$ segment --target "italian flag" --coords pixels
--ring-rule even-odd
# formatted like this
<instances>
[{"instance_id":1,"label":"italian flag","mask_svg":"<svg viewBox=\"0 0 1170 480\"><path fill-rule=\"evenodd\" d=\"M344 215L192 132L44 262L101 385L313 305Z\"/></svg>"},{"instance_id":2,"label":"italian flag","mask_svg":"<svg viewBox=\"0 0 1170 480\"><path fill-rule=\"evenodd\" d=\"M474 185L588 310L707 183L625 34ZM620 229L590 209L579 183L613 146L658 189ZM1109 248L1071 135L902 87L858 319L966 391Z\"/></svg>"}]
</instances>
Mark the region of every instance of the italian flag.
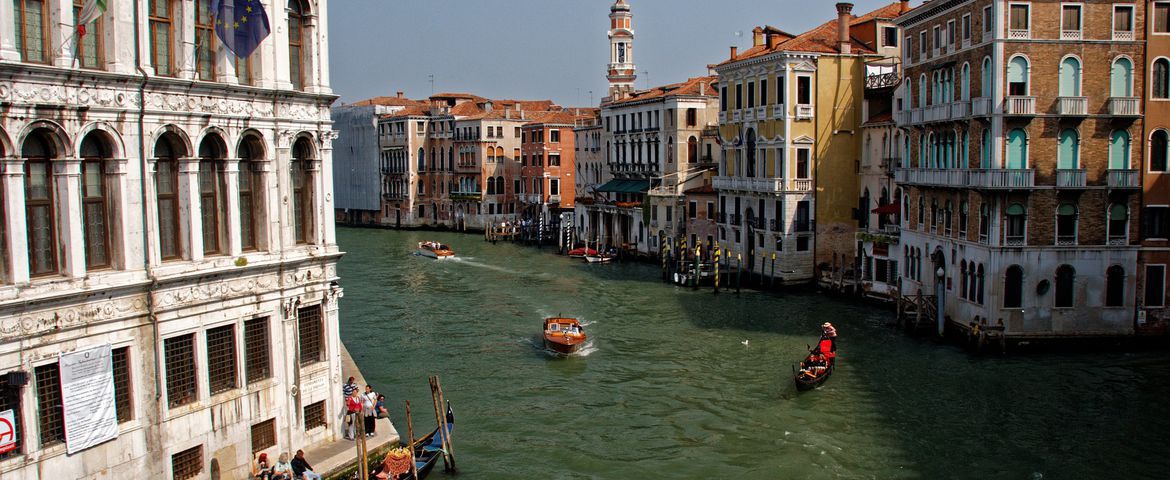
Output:
<instances>
[{"instance_id":1,"label":"italian flag","mask_svg":"<svg viewBox=\"0 0 1170 480\"><path fill-rule=\"evenodd\" d=\"M92 22L102 15L107 9L107 0L86 0L77 20L78 32L79 36L84 36L86 32L86 25Z\"/></svg>"}]
</instances>

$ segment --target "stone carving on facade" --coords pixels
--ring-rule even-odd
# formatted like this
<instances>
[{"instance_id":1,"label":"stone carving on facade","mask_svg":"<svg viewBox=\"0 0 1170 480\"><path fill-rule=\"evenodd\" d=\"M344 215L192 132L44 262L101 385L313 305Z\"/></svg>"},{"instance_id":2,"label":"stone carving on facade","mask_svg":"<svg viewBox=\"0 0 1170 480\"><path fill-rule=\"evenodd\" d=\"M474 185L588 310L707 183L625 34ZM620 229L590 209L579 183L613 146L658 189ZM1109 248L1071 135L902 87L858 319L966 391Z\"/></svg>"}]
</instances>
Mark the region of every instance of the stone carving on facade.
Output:
<instances>
[{"instance_id":1,"label":"stone carving on facade","mask_svg":"<svg viewBox=\"0 0 1170 480\"><path fill-rule=\"evenodd\" d=\"M56 330L84 326L93 323L114 320L130 316L142 315L147 313L145 296L134 295L97 303L93 303L43 311L25 315L6 316L0 319L0 339L7 340L23 337L29 337L46 334Z\"/></svg>"}]
</instances>

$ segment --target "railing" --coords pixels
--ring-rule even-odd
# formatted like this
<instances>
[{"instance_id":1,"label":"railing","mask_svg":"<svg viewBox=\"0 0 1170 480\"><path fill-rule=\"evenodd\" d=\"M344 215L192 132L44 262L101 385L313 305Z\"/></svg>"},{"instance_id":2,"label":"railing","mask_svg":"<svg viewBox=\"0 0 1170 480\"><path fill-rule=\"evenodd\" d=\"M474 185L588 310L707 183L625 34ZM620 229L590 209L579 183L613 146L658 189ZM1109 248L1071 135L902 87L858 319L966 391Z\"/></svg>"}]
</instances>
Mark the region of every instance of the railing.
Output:
<instances>
[{"instance_id":1,"label":"railing","mask_svg":"<svg viewBox=\"0 0 1170 480\"><path fill-rule=\"evenodd\" d=\"M1113 31L1113 41L1134 41L1134 33L1133 29L1128 31Z\"/></svg>"},{"instance_id":2,"label":"railing","mask_svg":"<svg viewBox=\"0 0 1170 480\"><path fill-rule=\"evenodd\" d=\"M407 198L407 195L404 193L384 193L382 196L383 199L389 201L397 200L401 200Z\"/></svg>"},{"instance_id":3,"label":"railing","mask_svg":"<svg viewBox=\"0 0 1170 480\"><path fill-rule=\"evenodd\" d=\"M551 203L560 203L561 201L561 196L559 195L550 195L548 198L548 202Z\"/></svg>"},{"instance_id":4,"label":"railing","mask_svg":"<svg viewBox=\"0 0 1170 480\"><path fill-rule=\"evenodd\" d=\"M1005 246L1026 246L1026 237L1021 235L1022 236L1009 236L1011 235L1005 237Z\"/></svg>"},{"instance_id":5,"label":"railing","mask_svg":"<svg viewBox=\"0 0 1170 480\"><path fill-rule=\"evenodd\" d=\"M1141 114L1140 105L1140 98L1136 97L1109 97L1109 114L1116 116L1138 116Z\"/></svg>"},{"instance_id":6,"label":"railing","mask_svg":"<svg viewBox=\"0 0 1170 480\"><path fill-rule=\"evenodd\" d=\"M730 214L730 224L733 226L740 226L742 222L742 215L740 214Z\"/></svg>"},{"instance_id":7,"label":"railing","mask_svg":"<svg viewBox=\"0 0 1170 480\"><path fill-rule=\"evenodd\" d=\"M797 220L794 224L794 232L800 233L812 231L813 224L812 220L802 221Z\"/></svg>"},{"instance_id":8,"label":"railing","mask_svg":"<svg viewBox=\"0 0 1170 480\"><path fill-rule=\"evenodd\" d=\"M1005 104L1004 113L1008 115L1035 115L1036 98L1028 96L1008 96L1005 100Z\"/></svg>"},{"instance_id":9,"label":"railing","mask_svg":"<svg viewBox=\"0 0 1170 480\"><path fill-rule=\"evenodd\" d=\"M1058 113L1062 115L1068 115L1083 116L1087 114L1087 97L1058 97Z\"/></svg>"},{"instance_id":10,"label":"railing","mask_svg":"<svg viewBox=\"0 0 1170 480\"><path fill-rule=\"evenodd\" d=\"M1124 235L1117 236L1115 235L1110 235L1107 241L1107 245L1112 246L1124 246L1128 244L1128 238Z\"/></svg>"},{"instance_id":11,"label":"railing","mask_svg":"<svg viewBox=\"0 0 1170 480\"><path fill-rule=\"evenodd\" d=\"M450 193L450 200L472 200L479 201L483 199L482 192L454 192Z\"/></svg>"},{"instance_id":12,"label":"railing","mask_svg":"<svg viewBox=\"0 0 1170 480\"><path fill-rule=\"evenodd\" d=\"M933 105L927 108L925 117L925 121L932 122L945 121L949 119L950 108L948 104L943 104L939 105Z\"/></svg>"},{"instance_id":13,"label":"railing","mask_svg":"<svg viewBox=\"0 0 1170 480\"><path fill-rule=\"evenodd\" d=\"M732 122L738 122L742 121L743 115L743 111L737 109L732 112Z\"/></svg>"},{"instance_id":14,"label":"railing","mask_svg":"<svg viewBox=\"0 0 1170 480\"><path fill-rule=\"evenodd\" d=\"M727 223L727 214L724 212L719 212L717 215L717 223L723 224Z\"/></svg>"},{"instance_id":15,"label":"railing","mask_svg":"<svg viewBox=\"0 0 1170 480\"><path fill-rule=\"evenodd\" d=\"M768 230L775 232L782 232L782 222L778 221L779 220L774 218L769 220L768 225Z\"/></svg>"},{"instance_id":16,"label":"railing","mask_svg":"<svg viewBox=\"0 0 1170 480\"><path fill-rule=\"evenodd\" d=\"M867 76L865 86L866 89L879 89L897 86L901 79L899 74L896 72L891 72L887 73L877 74Z\"/></svg>"},{"instance_id":17,"label":"railing","mask_svg":"<svg viewBox=\"0 0 1170 480\"><path fill-rule=\"evenodd\" d=\"M950 120L960 120L966 118L969 114L970 106L970 102L964 101L957 101L959 102L952 103L950 107Z\"/></svg>"},{"instance_id":18,"label":"railing","mask_svg":"<svg viewBox=\"0 0 1170 480\"><path fill-rule=\"evenodd\" d=\"M1083 188L1087 185L1086 176L1086 171L1083 169L1058 169L1056 172L1056 186L1059 188Z\"/></svg>"},{"instance_id":19,"label":"railing","mask_svg":"<svg viewBox=\"0 0 1170 480\"><path fill-rule=\"evenodd\" d=\"M1060 40L1082 40L1082 30L1066 31L1062 30L1060 34Z\"/></svg>"},{"instance_id":20,"label":"railing","mask_svg":"<svg viewBox=\"0 0 1170 480\"><path fill-rule=\"evenodd\" d=\"M1073 246L1077 244L1077 240L1076 235L1058 235L1056 239L1056 246Z\"/></svg>"},{"instance_id":21,"label":"railing","mask_svg":"<svg viewBox=\"0 0 1170 480\"><path fill-rule=\"evenodd\" d=\"M1008 38L1015 40L1024 39L1022 40L1030 39L1030 29L1008 29Z\"/></svg>"},{"instance_id":22,"label":"railing","mask_svg":"<svg viewBox=\"0 0 1170 480\"><path fill-rule=\"evenodd\" d=\"M992 112L992 100L988 97L978 97L971 100L971 111L973 116L989 116Z\"/></svg>"},{"instance_id":23,"label":"railing","mask_svg":"<svg viewBox=\"0 0 1170 480\"><path fill-rule=\"evenodd\" d=\"M731 190L761 193L806 192L812 190L812 181L808 179L761 178L732 177L719 176L713 178L713 187L717 190Z\"/></svg>"},{"instance_id":24,"label":"railing","mask_svg":"<svg viewBox=\"0 0 1170 480\"><path fill-rule=\"evenodd\" d=\"M911 124L918 124L923 122L923 118L924 108L916 108L911 110L910 121Z\"/></svg>"},{"instance_id":25,"label":"railing","mask_svg":"<svg viewBox=\"0 0 1170 480\"><path fill-rule=\"evenodd\" d=\"M967 185L968 179L968 170L960 169L903 168L899 168L895 170L895 183L928 186L957 187L963 187Z\"/></svg>"},{"instance_id":26,"label":"railing","mask_svg":"<svg viewBox=\"0 0 1170 480\"><path fill-rule=\"evenodd\" d=\"M795 115L797 119L811 119L813 116L813 105L796 105L796 113Z\"/></svg>"},{"instance_id":27,"label":"railing","mask_svg":"<svg viewBox=\"0 0 1170 480\"><path fill-rule=\"evenodd\" d=\"M895 123L900 126L906 126L911 124L911 110L903 110L901 111L894 112Z\"/></svg>"},{"instance_id":28,"label":"railing","mask_svg":"<svg viewBox=\"0 0 1170 480\"><path fill-rule=\"evenodd\" d=\"M986 189L1029 189L1035 187L1034 170L1028 169L980 169L978 170L970 170L969 180L969 184L974 187Z\"/></svg>"},{"instance_id":29,"label":"railing","mask_svg":"<svg viewBox=\"0 0 1170 480\"><path fill-rule=\"evenodd\" d=\"M1107 171L1107 184L1109 188L1118 189L1133 189L1141 187L1140 172L1135 169L1111 169Z\"/></svg>"}]
</instances>

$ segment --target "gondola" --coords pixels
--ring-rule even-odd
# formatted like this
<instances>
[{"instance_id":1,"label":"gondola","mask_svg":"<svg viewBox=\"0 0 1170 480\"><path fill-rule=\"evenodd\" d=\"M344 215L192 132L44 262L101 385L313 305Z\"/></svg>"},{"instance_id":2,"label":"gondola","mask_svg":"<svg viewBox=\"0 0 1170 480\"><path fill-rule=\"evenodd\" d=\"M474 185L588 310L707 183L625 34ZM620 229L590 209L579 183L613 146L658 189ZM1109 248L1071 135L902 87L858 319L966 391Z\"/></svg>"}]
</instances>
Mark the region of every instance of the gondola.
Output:
<instances>
[{"instance_id":1,"label":"gondola","mask_svg":"<svg viewBox=\"0 0 1170 480\"><path fill-rule=\"evenodd\" d=\"M835 344L835 338L822 337L817 346L811 349L794 374L794 381L798 391L807 391L821 386L833 373L836 359Z\"/></svg>"},{"instance_id":2,"label":"gondola","mask_svg":"<svg viewBox=\"0 0 1170 480\"><path fill-rule=\"evenodd\" d=\"M442 437L439 433L441 427L437 426L432 432L416 440L413 445L415 466L417 470L419 479L424 479L431 472L441 456L443 451ZM385 461L372 472L371 478L400 480L413 479L413 476L409 469L405 472L392 477L383 474L382 469L386 467ZM449 402L447 402L446 418L448 435L450 435L455 423L454 415Z\"/></svg>"}]
</instances>

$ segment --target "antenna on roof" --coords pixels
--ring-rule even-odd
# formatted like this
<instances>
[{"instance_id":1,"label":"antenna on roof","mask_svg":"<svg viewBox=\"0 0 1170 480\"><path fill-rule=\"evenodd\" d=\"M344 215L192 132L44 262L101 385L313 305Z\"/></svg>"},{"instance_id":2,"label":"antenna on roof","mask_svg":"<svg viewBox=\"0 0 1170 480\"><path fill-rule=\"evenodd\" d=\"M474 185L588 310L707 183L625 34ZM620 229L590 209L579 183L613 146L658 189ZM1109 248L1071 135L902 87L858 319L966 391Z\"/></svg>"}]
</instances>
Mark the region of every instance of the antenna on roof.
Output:
<instances>
[{"instance_id":1,"label":"antenna on roof","mask_svg":"<svg viewBox=\"0 0 1170 480\"><path fill-rule=\"evenodd\" d=\"M434 93L434 76L433 74L429 74L428 76L430 84L431 90L431 94L433 97Z\"/></svg>"},{"instance_id":2,"label":"antenna on roof","mask_svg":"<svg viewBox=\"0 0 1170 480\"><path fill-rule=\"evenodd\" d=\"M646 89L650 89L650 85L649 72L644 70L643 72L642 72L645 78L646 82Z\"/></svg>"}]
</instances>

